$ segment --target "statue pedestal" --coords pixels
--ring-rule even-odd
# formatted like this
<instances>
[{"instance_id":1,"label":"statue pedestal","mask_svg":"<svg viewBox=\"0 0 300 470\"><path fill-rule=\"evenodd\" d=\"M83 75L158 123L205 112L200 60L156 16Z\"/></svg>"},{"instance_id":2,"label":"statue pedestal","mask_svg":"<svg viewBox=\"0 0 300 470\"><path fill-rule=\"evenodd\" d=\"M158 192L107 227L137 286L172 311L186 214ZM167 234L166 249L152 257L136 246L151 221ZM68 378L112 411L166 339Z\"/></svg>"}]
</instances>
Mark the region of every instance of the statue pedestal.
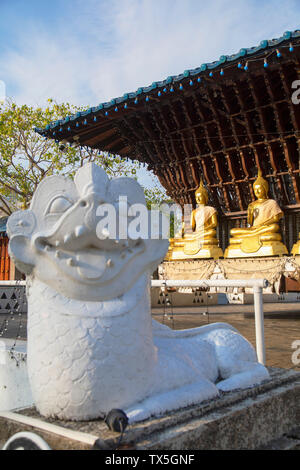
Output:
<instances>
[{"instance_id":1,"label":"statue pedestal","mask_svg":"<svg viewBox=\"0 0 300 470\"><path fill-rule=\"evenodd\" d=\"M278 369L270 369L271 378L259 386L240 391L225 393L221 397L200 405L188 407L142 423L129 426L126 430L119 449L127 450L126 456L130 455L130 450L201 450L278 449L300 449L299 419L300 415L300 374L292 370ZM103 420L80 422L62 421L41 418L34 408L14 412L0 413L0 442L4 443L15 433L29 431L41 436L53 450L70 450L91 449L95 441L100 438L107 450L114 449L120 434L109 431Z\"/></svg>"},{"instance_id":2,"label":"statue pedestal","mask_svg":"<svg viewBox=\"0 0 300 470\"><path fill-rule=\"evenodd\" d=\"M262 242L262 246L255 252L247 253L243 251L241 245L237 244L232 244L226 249L224 254L224 258L242 258L265 257L270 257L288 255L288 251L286 247L281 241L275 241L271 244Z\"/></svg>"},{"instance_id":3,"label":"statue pedestal","mask_svg":"<svg viewBox=\"0 0 300 470\"><path fill-rule=\"evenodd\" d=\"M216 244L211 244L203 243L199 242L199 246L195 248L194 253L188 252L185 247L187 240L183 238L181 239L170 239L170 245L165 261L178 261L182 260L203 259L218 259L223 257L223 252L221 248ZM194 239L191 243L195 243Z\"/></svg>"}]
</instances>

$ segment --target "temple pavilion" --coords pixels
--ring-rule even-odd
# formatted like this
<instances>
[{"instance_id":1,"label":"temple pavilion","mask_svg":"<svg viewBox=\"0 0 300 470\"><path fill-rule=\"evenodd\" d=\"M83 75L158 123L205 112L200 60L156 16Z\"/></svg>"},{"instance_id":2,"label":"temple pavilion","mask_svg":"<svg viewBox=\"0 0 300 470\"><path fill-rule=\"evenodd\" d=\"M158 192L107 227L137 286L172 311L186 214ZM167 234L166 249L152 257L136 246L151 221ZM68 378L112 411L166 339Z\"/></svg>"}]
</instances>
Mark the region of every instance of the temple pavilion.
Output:
<instances>
[{"instance_id":1,"label":"temple pavilion","mask_svg":"<svg viewBox=\"0 0 300 470\"><path fill-rule=\"evenodd\" d=\"M82 146L87 146L147 164L158 178L170 198L181 205L188 204L196 205L195 193L202 180L209 195L209 205L217 209L218 219L217 236L222 250L226 250L230 237L230 230L234 227L246 227L248 206L255 200L253 185L259 173L263 175L269 186L269 197L277 201L285 216L279 221L283 241L289 254L299 238L300 226L300 149L299 145L300 129L300 106L297 92L300 76L300 30L285 33L279 39L265 40L255 47L241 49L238 53L230 56L224 55L218 60L151 84L136 91L50 124L44 129L35 129L39 134L57 141Z\"/></svg>"}]
</instances>

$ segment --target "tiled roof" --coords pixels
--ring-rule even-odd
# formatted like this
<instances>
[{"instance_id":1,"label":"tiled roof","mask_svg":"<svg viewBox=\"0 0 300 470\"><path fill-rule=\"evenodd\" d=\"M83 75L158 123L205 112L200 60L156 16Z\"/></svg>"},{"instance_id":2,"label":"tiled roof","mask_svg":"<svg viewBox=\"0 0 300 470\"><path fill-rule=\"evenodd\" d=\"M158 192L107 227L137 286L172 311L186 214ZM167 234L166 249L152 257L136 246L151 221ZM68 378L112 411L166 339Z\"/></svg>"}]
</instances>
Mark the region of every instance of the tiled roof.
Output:
<instances>
[{"instance_id":1,"label":"tiled roof","mask_svg":"<svg viewBox=\"0 0 300 470\"><path fill-rule=\"evenodd\" d=\"M185 71L181 74L176 76L170 76L165 80L153 83L149 86L140 88L135 92L125 94L121 97L116 98L89 109L87 111L79 112L73 115L69 116L62 120L55 121L46 126L44 129L37 128L34 130L42 135L49 136L50 131L52 133L69 122L72 123L77 120L104 110L107 112L113 107L116 111L119 105L125 103L129 100L138 100L142 95L146 95L146 100L148 94L157 88L159 94L164 91L165 87L182 81L187 78L201 80L201 74L214 71L216 69L221 69L235 62L250 60L254 56L258 54L263 53L267 50L281 45L283 42L295 39L300 37L300 30L285 32L282 37L275 39L261 41L258 46L250 48L242 48L237 54L229 55L222 55L219 60L209 63L205 63L197 68Z\"/></svg>"}]
</instances>

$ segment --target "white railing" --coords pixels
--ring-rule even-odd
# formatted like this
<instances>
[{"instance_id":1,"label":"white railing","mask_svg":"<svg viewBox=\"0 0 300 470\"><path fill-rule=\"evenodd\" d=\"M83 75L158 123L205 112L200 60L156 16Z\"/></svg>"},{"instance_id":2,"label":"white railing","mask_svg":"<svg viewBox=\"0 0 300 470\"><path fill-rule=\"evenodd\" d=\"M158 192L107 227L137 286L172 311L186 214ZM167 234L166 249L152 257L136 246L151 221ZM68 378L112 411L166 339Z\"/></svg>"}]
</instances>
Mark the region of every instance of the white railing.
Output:
<instances>
[{"instance_id":1,"label":"white railing","mask_svg":"<svg viewBox=\"0 0 300 470\"><path fill-rule=\"evenodd\" d=\"M250 279L248 280L152 280L152 287L168 288L180 287L203 288L252 288L254 296L255 323L256 337L256 348L258 360L261 364L265 365L266 361L264 330L263 294L263 289L268 287L268 281L264 279Z\"/></svg>"},{"instance_id":2,"label":"white railing","mask_svg":"<svg viewBox=\"0 0 300 470\"><path fill-rule=\"evenodd\" d=\"M13 287L22 286L26 286L26 281L24 280L20 280L22 281L15 280L7 281L1 280L0 283L0 287Z\"/></svg>"}]
</instances>

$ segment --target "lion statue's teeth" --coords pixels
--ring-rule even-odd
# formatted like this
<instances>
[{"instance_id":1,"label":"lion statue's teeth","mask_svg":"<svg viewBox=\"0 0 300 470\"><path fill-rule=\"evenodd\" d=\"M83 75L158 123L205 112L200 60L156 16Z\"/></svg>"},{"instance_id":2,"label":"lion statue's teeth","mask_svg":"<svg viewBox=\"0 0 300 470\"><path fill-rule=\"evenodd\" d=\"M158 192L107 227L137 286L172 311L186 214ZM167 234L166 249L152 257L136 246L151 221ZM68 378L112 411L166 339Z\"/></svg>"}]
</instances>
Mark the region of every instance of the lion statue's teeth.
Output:
<instances>
[{"instance_id":1,"label":"lion statue's teeth","mask_svg":"<svg viewBox=\"0 0 300 470\"><path fill-rule=\"evenodd\" d=\"M75 235L77 238L81 236L85 233L85 227L81 225L82 226L77 226L75 229Z\"/></svg>"},{"instance_id":2,"label":"lion statue's teeth","mask_svg":"<svg viewBox=\"0 0 300 470\"><path fill-rule=\"evenodd\" d=\"M67 234L66 236L65 234L64 240L64 244L65 244L69 243L72 239L72 234Z\"/></svg>"}]
</instances>

